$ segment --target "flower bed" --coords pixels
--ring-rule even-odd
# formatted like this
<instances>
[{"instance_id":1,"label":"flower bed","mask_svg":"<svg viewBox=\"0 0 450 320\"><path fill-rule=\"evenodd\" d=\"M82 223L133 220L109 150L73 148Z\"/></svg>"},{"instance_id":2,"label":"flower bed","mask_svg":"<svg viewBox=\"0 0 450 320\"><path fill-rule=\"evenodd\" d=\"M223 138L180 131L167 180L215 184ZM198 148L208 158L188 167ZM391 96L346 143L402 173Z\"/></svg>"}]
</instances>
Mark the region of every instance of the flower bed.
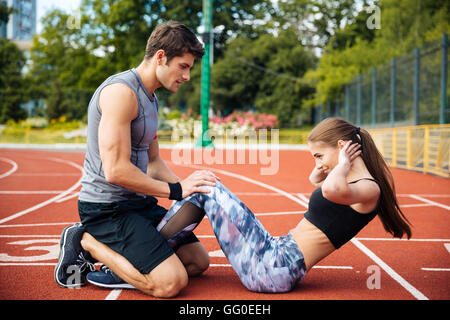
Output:
<instances>
[{"instance_id":1,"label":"flower bed","mask_svg":"<svg viewBox=\"0 0 450 320\"><path fill-rule=\"evenodd\" d=\"M253 112L236 111L225 117L213 116L209 117L209 134L215 136L225 136L226 134L234 136L247 135L249 131L257 131L263 129L273 129L278 126L278 120L276 115ZM183 114L178 118L168 120L164 119L164 124L171 128L172 132L172 141L177 141L181 137L185 137L190 136L197 139L202 133L201 117L196 120L189 115Z\"/></svg>"}]
</instances>

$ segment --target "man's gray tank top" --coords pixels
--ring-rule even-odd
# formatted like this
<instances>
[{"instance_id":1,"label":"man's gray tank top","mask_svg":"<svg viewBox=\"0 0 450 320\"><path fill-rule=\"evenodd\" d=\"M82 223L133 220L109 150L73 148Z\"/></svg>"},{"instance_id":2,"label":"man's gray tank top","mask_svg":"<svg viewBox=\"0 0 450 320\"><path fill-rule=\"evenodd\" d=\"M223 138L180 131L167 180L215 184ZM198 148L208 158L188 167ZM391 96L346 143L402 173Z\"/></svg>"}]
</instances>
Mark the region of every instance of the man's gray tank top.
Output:
<instances>
[{"instance_id":1,"label":"man's gray tank top","mask_svg":"<svg viewBox=\"0 0 450 320\"><path fill-rule=\"evenodd\" d=\"M88 121L87 146L84 164L85 173L81 181L82 186L79 197L81 201L101 203L108 203L145 197L145 195L134 192L118 185L112 184L106 181L102 166L99 149L98 138L98 129L101 116L101 110L99 106L99 96L102 89L106 86L115 83L121 83L126 85L134 91L138 101L138 115L131 123L131 156L130 161L143 172L147 174L148 156L148 151L149 145L156 136L158 124L158 103L155 95L150 94L144 86L140 77L135 68L127 71L114 75L105 80L96 90L89 104L88 111Z\"/></svg>"}]
</instances>

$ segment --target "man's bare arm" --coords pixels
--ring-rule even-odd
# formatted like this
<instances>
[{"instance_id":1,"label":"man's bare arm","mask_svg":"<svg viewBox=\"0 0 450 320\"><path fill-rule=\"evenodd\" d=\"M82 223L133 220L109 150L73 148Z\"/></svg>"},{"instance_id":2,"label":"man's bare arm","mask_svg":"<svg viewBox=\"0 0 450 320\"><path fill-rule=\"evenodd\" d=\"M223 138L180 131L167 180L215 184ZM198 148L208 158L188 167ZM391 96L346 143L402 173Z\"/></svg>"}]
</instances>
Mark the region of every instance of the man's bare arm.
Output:
<instances>
[{"instance_id":1,"label":"man's bare arm","mask_svg":"<svg viewBox=\"0 0 450 320\"><path fill-rule=\"evenodd\" d=\"M169 198L170 192L169 183L155 179L144 173L130 162L131 148L131 121L137 116L138 108L138 103L133 91L123 84L113 84L104 88L101 93L99 99L99 103L102 113L102 117L100 121L98 134L100 154L105 177L108 182L122 186L135 192L160 197ZM202 170L195 172L188 177L180 182L183 192L183 198L195 192L210 192L205 186L214 186L216 178L211 172Z\"/></svg>"},{"instance_id":2,"label":"man's bare arm","mask_svg":"<svg viewBox=\"0 0 450 320\"><path fill-rule=\"evenodd\" d=\"M165 162L161 157L159 153L159 146L158 139L154 139L150 145L148 152L149 162L147 170L147 174L154 179L172 183L179 182L181 179L170 170L167 166Z\"/></svg>"}]
</instances>

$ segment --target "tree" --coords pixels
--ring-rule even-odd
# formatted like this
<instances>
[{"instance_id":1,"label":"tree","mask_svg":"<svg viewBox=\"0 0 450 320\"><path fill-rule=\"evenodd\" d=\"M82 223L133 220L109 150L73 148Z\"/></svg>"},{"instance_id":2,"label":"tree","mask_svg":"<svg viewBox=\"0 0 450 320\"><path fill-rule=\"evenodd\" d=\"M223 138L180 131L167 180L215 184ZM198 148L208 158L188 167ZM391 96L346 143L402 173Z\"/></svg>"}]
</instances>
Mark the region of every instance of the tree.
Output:
<instances>
[{"instance_id":1,"label":"tree","mask_svg":"<svg viewBox=\"0 0 450 320\"><path fill-rule=\"evenodd\" d=\"M167 20L177 20L185 24L195 32L199 32L202 16L202 2L195 0L178 1L174 0L163 1L151 0L83 0L79 11L72 15L59 10L51 11L42 21L43 31L39 36L35 37L31 51L32 67L29 76L33 81L34 92L38 92L37 88L42 88L47 98L54 94L60 95L55 91L58 87L62 93L62 100L55 99L51 101L67 105L66 113L78 117L83 103L87 109L86 91L94 91L108 76L136 66L141 62L144 56L147 39L156 25ZM257 36L252 20L263 18L271 7L271 1L244 0L238 2L234 0L217 0L214 4L213 22L216 28L214 33L215 43L214 54L216 58L220 57L227 39L243 34ZM195 103L200 94L200 73L193 75L190 83L183 86L175 96L159 90L158 95L161 105L178 103L185 104ZM72 91L81 99L74 99ZM61 107L54 110L65 110Z\"/></svg>"},{"instance_id":2,"label":"tree","mask_svg":"<svg viewBox=\"0 0 450 320\"><path fill-rule=\"evenodd\" d=\"M97 42L96 47L112 49L103 57L107 64L115 67L115 72L119 72L136 65L142 60L147 39L155 26L163 21L172 20L180 21L196 32L201 32L202 18L202 1L194 0L181 1L177 0L157 1L131 0L112 0L107 2L100 0L85 0L82 7L82 11L94 18L90 20L91 25L90 29L93 34L92 38ZM268 13L273 12L272 2L268 0L243 0L238 2L234 0L216 0L213 7L214 43L214 60L219 59L223 54L225 45L228 39L239 36L254 38L260 34L261 30L255 27L253 21L264 18ZM157 92L161 104L188 106L195 112L199 110L200 92L200 62L192 73L191 81L182 86L176 95L169 95L164 92Z\"/></svg>"},{"instance_id":3,"label":"tree","mask_svg":"<svg viewBox=\"0 0 450 320\"><path fill-rule=\"evenodd\" d=\"M6 121L11 119L17 121L17 120L26 118L26 111L20 107L24 101L23 86L24 88L23 78L21 72L25 62L24 56L21 50L13 43L7 39L0 38L0 119L0 123L5 123Z\"/></svg>"},{"instance_id":4,"label":"tree","mask_svg":"<svg viewBox=\"0 0 450 320\"><path fill-rule=\"evenodd\" d=\"M272 113L278 116L281 125L289 125L296 124L298 118L304 111L302 100L312 92L312 87L302 79L306 71L315 65L315 56L301 45L295 32L291 29L279 31L279 35L265 34L254 40L242 37L236 38L227 46L225 56L214 65L212 71L212 90L213 108L226 114L235 109L256 109L262 112ZM302 116L308 119L309 111L307 114Z\"/></svg>"},{"instance_id":5,"label":"tree","mask_svg":"<svg viewBox=\"0 0 450 320\"><path fill-rule=\"evenodd\" d=\"M280 29L291 28L297 33L299 38L303 45L317 48L321 50L327 46L330 40L336 33L346 25L352 25L357 18L358 10L358 6L366 7L369 1L365 0L358 1L350 0L286 0L278 2L277 13L274 18Z\"/></svg>"},{"instance_id":6,"label":"tree","mask_svg":"<svg viewBox=\"0 0 450 320\"><path fill-rule=\"evenodd\" d=\"M6 4L0 3L0 22L8 23L9 19L9 16L13 13L17 11L17 10L13 9L15 8L10 8L5 5Z\"/></svg>"},{"instance_id":7,"label":"tree","mask_svg":"<svg viewBox=\"0 0 450 320\"><path fill-rule=\"evenodd\" d=\"M335 33L331 38L320 59L316 70L310 70L304 77L316 83L316 94L307 103L313 106L321 104L329 100L336 100L342 92L342 88L360 73L365 72L374 66L378 66L387 63L394 57L411 52L414 48L422 46L425 42L442 38L443 32L450 33L450 3L430 0L406 0L402 1L388 0L381 0L375 3L379 6L381 13L381 29L368 31L364 19L366 14L361 11L354 21Z\"/></svg>"},{"instance_id":8,"label":"tree","mask_svg":"<svg viewBox=\"0 0 450 320\"><path fill-rule=\"evenodd\" d=\"M54 10L42 19L43 29L40 35L34 37L30 52L32 62L30 70L26 76L30 81L30 93L33 98L43 98L47 103L48 118L56 118L64 115L71 119L82 119L86 112L89 101L97 86L106 78L105 73L116 71L100 57L95 54L95 48L89 38L88 17L84 15L76 16L79 23L72 25L71 20L73 16L67 14L60 10Z\"/></svg>"}]
</instances>

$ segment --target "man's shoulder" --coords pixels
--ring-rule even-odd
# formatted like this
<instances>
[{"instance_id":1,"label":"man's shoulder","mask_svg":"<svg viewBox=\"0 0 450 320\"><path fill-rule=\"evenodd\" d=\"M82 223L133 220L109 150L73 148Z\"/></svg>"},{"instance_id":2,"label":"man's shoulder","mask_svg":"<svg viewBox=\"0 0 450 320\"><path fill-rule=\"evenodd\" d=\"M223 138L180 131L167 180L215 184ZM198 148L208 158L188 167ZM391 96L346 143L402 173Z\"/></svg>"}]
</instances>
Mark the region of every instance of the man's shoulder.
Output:
<instances>
[{"instance_id":1,"label":"man's shoulder","mask_svg":"<svg viewBox=\"0 0 450 320\"><path fill-rule=\"evenodd\" d=\"M138 103L137 98L134 92L131 88L126 85L122 83L113 83L104 87L100 93L99 100L99 106L102 111L104 111L104 108L111 108L120 113L120 109L127 109L128 111L133 110L137 115L137 111Z\"/></svg>"},{"instance_id":2,"label":"man's shoulder","mask_svg":"<svg viewBox=\"0 0 450 320\"><path fill-rule=\"evenodd\" d=\"M110 95L118 97L124 96L122 97L125 98L136 97L135 93L132 88L128 85L124 83L120 82L114 82L109 84L108 84L102 89L100 94L103 95Z\"/></svg>"}]
</instances>

